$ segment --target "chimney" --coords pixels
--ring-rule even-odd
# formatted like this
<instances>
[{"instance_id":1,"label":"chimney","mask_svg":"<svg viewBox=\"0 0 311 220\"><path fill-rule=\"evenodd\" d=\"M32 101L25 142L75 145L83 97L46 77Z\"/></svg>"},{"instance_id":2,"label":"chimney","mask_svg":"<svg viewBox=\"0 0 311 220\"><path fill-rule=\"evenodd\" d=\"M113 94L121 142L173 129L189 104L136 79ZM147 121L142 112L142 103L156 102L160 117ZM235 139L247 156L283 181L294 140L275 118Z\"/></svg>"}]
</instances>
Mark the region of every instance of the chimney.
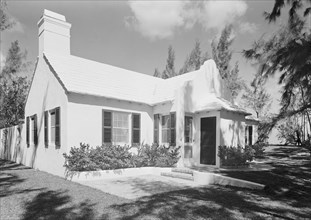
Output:
<instances>
[{"instance_id":1,"label":"chimney","mask_svg":"<svg viewBox=\"0 0 311 220\"><path fill-rule=\"evenodd\" d=\"M70 32L71 24L66 22L65 16L56 13L45 9L43 14L38 23L38 27L39 31L38 33L39 39L39 57L45 52L57 53L63 55L70 55Z\"/></svg>"}]
</instances>

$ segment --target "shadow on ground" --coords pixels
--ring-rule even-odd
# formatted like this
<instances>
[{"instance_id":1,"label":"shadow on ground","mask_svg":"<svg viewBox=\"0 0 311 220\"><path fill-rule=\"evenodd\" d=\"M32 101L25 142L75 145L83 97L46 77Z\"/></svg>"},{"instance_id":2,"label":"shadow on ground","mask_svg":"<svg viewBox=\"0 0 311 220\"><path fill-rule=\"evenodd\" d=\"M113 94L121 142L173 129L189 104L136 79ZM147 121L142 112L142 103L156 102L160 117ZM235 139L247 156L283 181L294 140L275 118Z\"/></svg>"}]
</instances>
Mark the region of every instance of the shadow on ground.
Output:
<instances>
[{"instance_id":1,"label":"shadow on ground","mask_svg":"<svg viewBox=\"0 0 311 220\"><path fill-rule=\"evenodd\" d=\"M266 156L263 160L267 161L273 168L272 170L251 172L252 171L222 171L221 174L236 178L242 179L259 183L266 185L265 191L268 195L272 195L278 198L279 200L291 202L294 207L310 207L311 203L311 165L310 156L305 149L298 147L275 147L265 154Z\"/></svg>"},{"instance_id":2,"label":"shadow on ground","mask_svg":"<svg viewBox=\"0 0 311 220\"><path fill-rule=\"evenodd\" d=\"M30 201L25 202L24 206L25 212L22 219L24 220L43 219L87 219L94 219L94 213L93 208L94 204L92 204L87 200L76 205L72 205L70 196L66 195L67 191L54 191L48 190L50 191L45 191L40 193L34 198Z\"/></svg>"},{"instance_id":3,"label":"shadow on ground","mask_svg":"<svg viewBox=\"0 0 311 220\"><path fill-rule=\"evenodd\" d=\"M288 219L295 219L308 218L308 214L303 212L288 210L285 206L284 208L270 206L271 199L266 203L257 203L258 198L261 198L260 195L253 198L252 193L247 193L229 188L212 187L210 188L194 188L169 192L141 198L130 203L111 206L116 212L120 219L205 219L209 218L214 219L273 219L277 218ZM101 219L109 219L115 217L104 214Z\"/></svg>"}]
</instances>

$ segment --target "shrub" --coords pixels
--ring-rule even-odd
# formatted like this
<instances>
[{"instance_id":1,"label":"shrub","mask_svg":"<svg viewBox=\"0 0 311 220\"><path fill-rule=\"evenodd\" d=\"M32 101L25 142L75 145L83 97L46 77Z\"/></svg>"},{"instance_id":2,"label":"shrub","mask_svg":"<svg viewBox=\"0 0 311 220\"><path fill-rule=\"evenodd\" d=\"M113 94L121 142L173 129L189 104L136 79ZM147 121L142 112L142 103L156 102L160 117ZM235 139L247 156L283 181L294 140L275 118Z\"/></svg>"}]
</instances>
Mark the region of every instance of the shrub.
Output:
<instances>
[{"instance_id":1,"label":"shrub","mask_svg":"<svg viewBox=\"0 0 311 220\"><path fill-rule=\"evenodd\" d=\"M254 156L258 158L262 158L264 155L264 151L265 151L264 147L267 145L263 142L259 142L255 143L254 145L252 145L253 150L254 148Z\"/></svg>"},{"instance_id":2,"label":"shrub","mask_svg":"<svg viewBox=\"0 0 311 220\"><path fill-rule=\"evenodd\" d=\"M219 146L218 157L219 155L220 159L221 166L239 166L246 165L247 163L247 161L251 161L254 155L254 151L251 147L247 146L243 149L242 147L238 146L239 147L225 146Z\"/></svg>"},{"instance_id":3,"label":"shrub","mask_svg":"<svg viewBox=\"0 0 311 220\"><path fill-rule=\"evenodd\" d=\"M79 148L75 147L71 148L69 155L63 154L66 161L64 165L68 171L84 171L107 170L123 168L152 166L163 167L172 166L178 162L179 158L179 151L180 147L166 147L163 145L154 144L150 145L144 145L138 146L138 151L137 155L130 152L131 147L125 146L107 145L97 146L96 148L92 148L87 144L81 143Z\"/></svg>"}]
</instances>

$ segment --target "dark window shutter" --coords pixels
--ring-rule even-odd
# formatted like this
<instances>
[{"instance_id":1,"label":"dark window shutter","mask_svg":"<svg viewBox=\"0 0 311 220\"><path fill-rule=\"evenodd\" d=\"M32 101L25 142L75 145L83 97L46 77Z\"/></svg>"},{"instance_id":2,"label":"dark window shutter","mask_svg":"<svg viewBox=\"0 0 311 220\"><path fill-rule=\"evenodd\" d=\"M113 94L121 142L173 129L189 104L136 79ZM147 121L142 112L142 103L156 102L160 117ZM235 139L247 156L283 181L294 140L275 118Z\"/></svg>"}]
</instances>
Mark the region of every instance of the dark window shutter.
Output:
<instances>
[{"instance_id":1,"label":"dark window shutter","mask_svg":"<svg viewBox=\"0 0 311 220\"><path fill-rule=\"evenodd\" d=\"M135 144L140 144L140 114L132 114L132 143Z\"/></svg>"},{"instance_id":2,"label":"dark window shutter","mask_svg":"<svg viewBox=\"0 0 311 220\"><path fill-rule=\"evenodd\" d=\"M36 114L32 117L34 117L34 134L33 135L34 143L37 147L38 141L37 126L37 115Z\"/></svg>"},{"instance_id":3,"label":"dark window shutter","mask_svg":"<svg viewBox=\"0 0 311 220\"><path fill-rule=\"evenodd\" d=\"M60 148L61 144L61 116L60 107L59 107L55 109L55 144L56 148Z\"/></svg>"},{"instance_id":4,"label":"dark window shutter","mask_svg":"<svg viewBox=\"0 0 311 220\"><path fill-rule=\"evenodd\" d=\"M102 110L102 143L105 144L110 144L112 141L112 112L110 112Z\"/></svg>"},{"instance_id":5,"label":"dark window shutter","mask_svg":"<svg viewBox=\"0 0 311 220\"><path fill-rule=\"evenodd\" d=\"M29 147L29 139L30 135L29 137L30 132L29 129L30 131L29 122L29 117L27 117L26 120L26 139L27 147Z\"/></svg>"},{"instance_id":6,"label":"dark window shutter","mask_svg":"<svg viewBox=\"0 0 311 220\"><path fill-rule=\"evenodd\" d=\"M176 114L174 113L170 113L170 144L173 146L177 145L176 144Z\"/></svg>"},{"instance_id":7,"label":"dark window shutter","mask_svg":"<svg viewBox=\"0 0 311 220\"><path fill-rule=\"evenodd\" d=\"M159 114L155 114L154 117L154 143L159 143L159 124L160 116Z\"/></svg>"},{"instance_id":8,"label":"dark window shutter","mask_svg":"<svg viewBox=\"0 0 311 220\"><path fill-rule=\"evenodd\" d=\"M48 135L48 111L45 111L44 114L44 136L45 146L48 147L48 140L49 142Z\"/></svg>"},{"instance_id":9,"label":"dark window shutter","mask_svg":"<svg viewBox=\"0 0 311 220\"><path fill-rule=\"evenodd\" d=\"M253 131L253 127L251 126L249 126L249 145L252 145L252 139Z\"/></svg>"}]
</instances>

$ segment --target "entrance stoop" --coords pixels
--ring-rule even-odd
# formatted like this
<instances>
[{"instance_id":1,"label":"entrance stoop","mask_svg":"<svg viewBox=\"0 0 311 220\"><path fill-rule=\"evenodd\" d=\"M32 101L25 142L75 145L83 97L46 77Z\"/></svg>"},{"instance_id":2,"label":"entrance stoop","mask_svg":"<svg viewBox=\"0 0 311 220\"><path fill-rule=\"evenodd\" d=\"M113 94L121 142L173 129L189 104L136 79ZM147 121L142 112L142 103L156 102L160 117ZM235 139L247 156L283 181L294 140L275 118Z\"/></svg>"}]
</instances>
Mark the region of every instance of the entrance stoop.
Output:
<instances>
[{"instance_id":1,"label":"entrance stoop","mask_svg":"<svg viewBox=\"0 0 311 220\"><path fill-rule=\"evenodd\" d=\"M187 180L192 181L194 181L194 178L193 171L189 169L185 168L173 168L172 167L171 172L162 172L161 175L162 176L170 177L175 178Z\"/></svg>"}]
</instances>

